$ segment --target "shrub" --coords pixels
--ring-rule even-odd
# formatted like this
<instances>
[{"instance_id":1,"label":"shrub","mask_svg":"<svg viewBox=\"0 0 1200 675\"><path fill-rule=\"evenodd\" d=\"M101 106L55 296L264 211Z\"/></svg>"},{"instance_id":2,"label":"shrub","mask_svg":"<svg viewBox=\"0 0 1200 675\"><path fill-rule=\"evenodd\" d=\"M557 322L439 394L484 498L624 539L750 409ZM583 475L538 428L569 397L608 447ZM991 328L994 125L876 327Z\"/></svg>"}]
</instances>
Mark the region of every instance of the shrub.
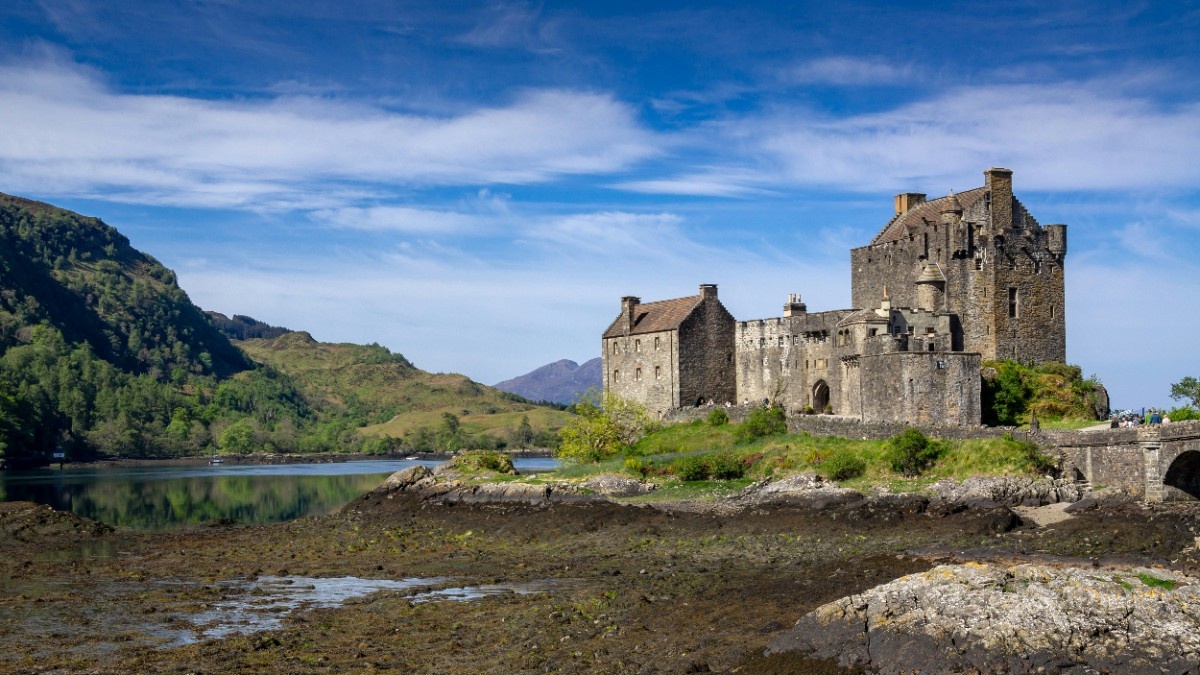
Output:
<instances>
[{"instance_id":1,"label":"shrub","mask_svg":"<svg viewBox=\"0 0 1200 675\"><path fill-rule=\"evenodd\" d=\"M708 425L716 427L725 425L729 422L729 418L725 409L721 407L717 407L710 411L706 418L706 421Z\"/></svg>"},{"instance_id":2,"label":"shrub","mask_svg":"<svg viewBox=\"0 0 1200 675\"><path fill-rule=\"evenodd\" d=\"M745 474L745 467L741 459L731 452L719 452L706 456L705 461L708 475L713 479L724 480L739 479Z\"/></svg>"},{"instance_id":3,"label":"shrub","mask_svg":"<svg viewBox=\"0 0 1200 675\"><path fill-rule=\"evenodd\" d=\"M690 455L677 458L672 462L670 467L671 473L681 480L686 481L698 481L708 479L708 469L703 457L696 455Z\"/></svg>"},{"instance_id":4,"label":"shrub","mask_svg":"<svg viewBox=\"0 0 1200 675\"><path fill-rule=\"evenodd\" d=\"M1175 422L1200 419L1200 411L1193 407L1187 406L1183 406L1171 410L1167 412L1167 417L1173 422Z\"/></svg>"},{"instance_id":5,"label":"shrub","mask_svg":"<svg viewBox=\"0 0 1200 675\"><path fill-rule=\"evenodd\" d=\"M473 450L461 454L453 458L451 462L451 467L462 470L493 471L500 473L511 474L516 474L510 457L502 453L488 450Z\"/></svg>"},{"instance_id":6,"label":"shrub","mask_svg":"<svg viewBox=\"0 0 1200 675\"><path fill-rule=\"evenodd\" d=\"M944 451L942 444L930 440L918 430L910 427L887 441L886 458L892 466L893 470L906 476L917 476L936 461Z\"/></svg>"},{"instance_id":7,"label":"shrub","mask_svg":"<svg viewBox=\"0 0 1200 675\"><path fill-rule=\"evenodd\" d=\"M639 475L643 478L645 478L650 470L650 466L640 459L631 457L626 459L624 463L625 470L631 473Z\"/></svg>"},{"instance_id":8,"label":"shrub","mask_svg":"<svg viewBox=\"0 0 1200 675\"><path fill-rule=\"evenodd\" d=\"M820 473L828 479L838 481L854 478L862 475L866 469L866 461L855 453L846 449L838 449L820 464Z\"/></svg>"},{"instance_id":9,"label":"shrub","mask_svg":"<svg viewBox=\"0 0 1200 675\"><path fill-rule=\"evenodd\" d=\"M773 405L764 407L756 408L750 412L745 421L738 425L735 431L735 439L740 442L752 440L772 435L787 433L786 414L783 407Z\"/></svg>"}]
</instances>

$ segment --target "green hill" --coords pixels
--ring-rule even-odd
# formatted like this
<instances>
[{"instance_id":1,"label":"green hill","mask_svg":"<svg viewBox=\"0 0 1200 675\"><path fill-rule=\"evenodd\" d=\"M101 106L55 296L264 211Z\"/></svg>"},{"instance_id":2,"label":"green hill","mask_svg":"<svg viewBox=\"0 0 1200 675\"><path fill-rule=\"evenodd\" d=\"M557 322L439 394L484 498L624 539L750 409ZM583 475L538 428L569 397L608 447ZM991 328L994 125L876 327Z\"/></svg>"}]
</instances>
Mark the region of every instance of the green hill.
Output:
<instances>
[{"instance_id":1,"label":"green hill","mask_svg":"<svg viewBox=\"0 0 1200 675\"><path fill-rule=\"evenodd\" d=\"M370 452L500 444L511 437L527 438L558 423L563 413L541 409L458 375L432 375L416 369L405 358L377 345L322 345L304 333L294 333L241 316L205 315L177 285L174 273L149 256L132 248L127 238L105 223L42 203L0 194L0 466L44 462L61 448L69 458L175 456L228 452ZM226 336L272 336L243 342L245 353Z\"/></svg>"},{"instance_id":2,"label":"green hill","mask_svg":"<svg viewBox=\"0 0 1200 675\"><path fill-rule=\"evenodd\" d=\"M545 442L547 433L563 426L569 414L551 408L534 405L522 398L479 384L460 374L434 374L417 369L402 356L377 345L333 344L317 342L305 332L293 332L271 339L256 339L237 342L255 361L266 364L301 383L307 396L324 409L339 411L354 422L365 436L393 439L387 445L413 451L457 449L463 447L495 447L513 442L520 431L525 418L533 434ZM447 432L448 414L458 419L457 435Z\"/></svg>"}]
</instances>

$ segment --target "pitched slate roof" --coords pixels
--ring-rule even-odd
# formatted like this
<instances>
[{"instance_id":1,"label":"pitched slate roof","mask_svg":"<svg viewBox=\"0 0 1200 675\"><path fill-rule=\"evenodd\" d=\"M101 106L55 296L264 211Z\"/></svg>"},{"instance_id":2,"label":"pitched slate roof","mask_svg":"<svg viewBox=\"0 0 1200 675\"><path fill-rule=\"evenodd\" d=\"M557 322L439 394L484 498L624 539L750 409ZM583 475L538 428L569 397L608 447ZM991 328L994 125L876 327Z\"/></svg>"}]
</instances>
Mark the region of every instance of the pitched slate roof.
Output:
<instances>
[{"instance_id":1,"label":"pitched slate roof","mask_svg":"<svg viewBox=\"0 0 1200 675\"><path fill-rule=\"evenodd\" d=\"M987 193L987 187L981 187L959 193L945 196L921 203L905 212L894 216L875 238L871 241L871 245L897 241L907 237L907 228L926 221L933 222L940 222L941 213L945 207L953 205L951 200L956 200L963 210L968 209Z\"/></svg>"},{"instance_id":2,"label":"pitched slate roof","mask_svg":"<svg viewBox=\"0 0 1200 675\"><path fill-rule=\"evenodd\" d=\"M629 330L629 335L650 333L678 329L679 326L701 302L703 296L697 295L667 300L640 304L636 306L633 327ZM602 338L619 337L625 335L625 316L623 313L617 317L603 334Z\"/></svg>"},{"instance_id":3,"label":"pitched slate roof","mask_svg":"<svg viewBox=\"0 0 1200 675\"><path fill-rule=\"evenodd\" d=\"M838 322L837 327L845 326L860 323L888 323L888 319L879 315L875 310L868 309L864 309L848 316Z\"/></svg>"}]
</instances>

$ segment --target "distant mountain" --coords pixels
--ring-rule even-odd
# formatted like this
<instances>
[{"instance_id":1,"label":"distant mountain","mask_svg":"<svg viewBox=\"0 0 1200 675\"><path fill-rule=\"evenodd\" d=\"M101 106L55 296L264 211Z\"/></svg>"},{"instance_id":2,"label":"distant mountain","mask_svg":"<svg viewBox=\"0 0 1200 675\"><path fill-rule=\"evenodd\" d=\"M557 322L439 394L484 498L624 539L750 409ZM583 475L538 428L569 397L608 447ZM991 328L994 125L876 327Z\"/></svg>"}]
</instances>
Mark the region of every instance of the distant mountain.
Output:
<instances>
[{"instance_id":1,"label":"distant mountain","mask_svg":"<svg viewBox=\"0 0 1200 675\"><path fill-rule=\"evenodd\" d=\"M500 390L516 394L533 401L549 401L566 404L574 403L581 394L589 389L600 389L602 382L602 359L597 357L580 365L573 361L565 359L540 367L526 374L493 385Z\"/></svg>"},{"instance_id":2,"label":"distant mountain","mask_svg":"<svg viewBox=\"0 0 1200 675\"><path fill-rule=\"evenodd\" d=\"M218 312L208 310L206 313L215 326L231 340L270 339L292 332L291 329L270 325L247 316L235 314L230 318Z\"/></svg>"}]
</instances>

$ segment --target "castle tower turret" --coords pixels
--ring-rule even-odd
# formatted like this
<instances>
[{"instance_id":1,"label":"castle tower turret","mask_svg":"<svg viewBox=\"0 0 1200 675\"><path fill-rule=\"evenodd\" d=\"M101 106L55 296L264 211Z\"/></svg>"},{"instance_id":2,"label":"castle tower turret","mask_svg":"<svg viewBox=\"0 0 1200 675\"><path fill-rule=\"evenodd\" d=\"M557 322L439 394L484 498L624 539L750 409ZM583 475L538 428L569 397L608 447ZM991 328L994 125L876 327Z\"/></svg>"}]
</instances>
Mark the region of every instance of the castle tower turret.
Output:
<instances>
[{"instance_id":1,"label":"castle tower turret","mask_svg":"<svg viewBox=\"0 0 1200 675\"><path fill-rule=\"evenodd\" d=\"M940 311L945 309L945 293L946 277L937 263L930 263L925 265L923 271L916 281L917 304L919 309L931 311Z\"/></svg>"}]
</instances>

